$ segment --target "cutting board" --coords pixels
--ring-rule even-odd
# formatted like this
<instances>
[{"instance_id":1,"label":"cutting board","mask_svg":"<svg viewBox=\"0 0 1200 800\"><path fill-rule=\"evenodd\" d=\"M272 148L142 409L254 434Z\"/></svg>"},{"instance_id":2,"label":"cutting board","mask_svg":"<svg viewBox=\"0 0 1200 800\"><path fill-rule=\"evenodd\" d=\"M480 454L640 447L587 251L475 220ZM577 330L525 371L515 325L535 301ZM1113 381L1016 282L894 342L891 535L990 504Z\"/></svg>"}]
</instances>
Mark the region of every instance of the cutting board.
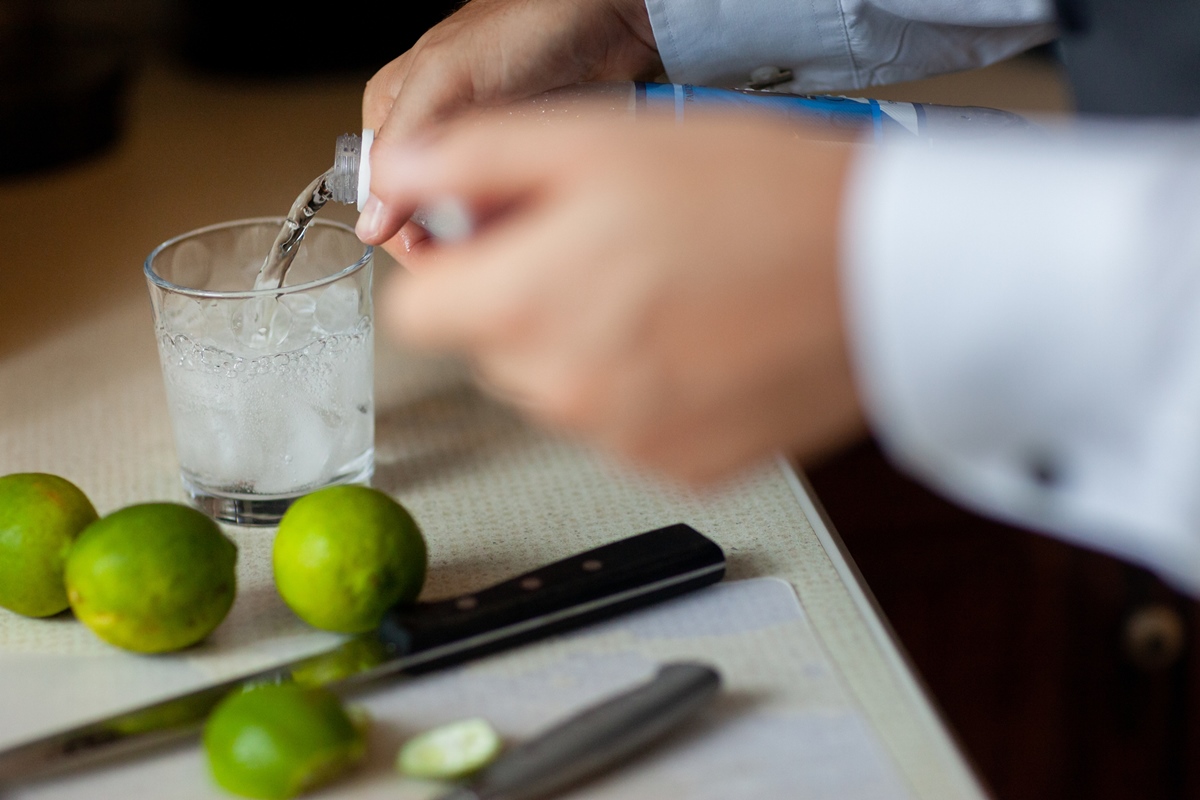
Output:
<instances>
[{"instance_id":1,"label":"cutting board","mask_svg":"<svg viewBox=\"0 0 1200 800\"><path fill-rule=\"evenodd\" d=\"M596 800L680 798L691 800L777 800L784 797L896 800L910 796L891 759L850 698L788 583L771 577L732 581L588 629L438 673L388 683L355 700L372 716L368 762L345 779L311 797L405 800L434 796L438 787L401 778L391 767L398 747L407 736L441 723L479 714L489 719L509 743L518 741L602 698L649 678L661 662L682 659L710 662L722 672L726 684L717 704L675 735L630 764L576 790L571 796ZM165 661L113 652L104 658L95 654L2 656L0 706L21 711L0 718L0 734L8 742L44 725L48 716L64 719L80 713L79 702L102 703L88 694L105 692L111 705L122 692L131 697L166 669ZM199 745L191 745L26 788L11 796L25 800L104 798L197 800L224 797L210 780ZM190 676L203 674L204 654L187 655ZM51 686L73 673L77 684L62 693ZM36 679L44 689L32 698L24 688ZM776 676L782 670L790 678L781 690Z\"/></svg>"}]
</instances>

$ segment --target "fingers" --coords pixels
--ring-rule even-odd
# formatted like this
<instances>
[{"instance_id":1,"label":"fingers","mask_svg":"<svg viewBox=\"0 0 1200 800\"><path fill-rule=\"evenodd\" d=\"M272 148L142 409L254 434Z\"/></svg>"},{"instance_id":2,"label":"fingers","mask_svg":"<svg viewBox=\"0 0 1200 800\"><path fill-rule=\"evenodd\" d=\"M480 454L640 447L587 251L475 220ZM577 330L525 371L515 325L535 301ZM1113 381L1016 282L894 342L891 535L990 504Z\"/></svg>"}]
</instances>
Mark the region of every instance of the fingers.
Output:
<instances>
[{"instance_id":1,"label":"fingers","mask_svg":"<svg viewBox=\"0 0 1200 800\"><path fill-rule=\"evenodd\" d=\"M529 2L525 0L472 0L422 35L412 49L384 67L367 85L363 105L364 126L375 129L378 138L399 143L426 132L465 109L497 106L581 81L651 79L662 72L648 13L642 0L582 0L564 3Z\"/></svg>"},{"instance_id":2,"label":"fingers","mask_svg":"<svg viewBox=\"0 0 1200 800\"><path fill-rule=\"evenodd\" d=\"M428 30L411 49L380 69L366 84L362 105L363 127L375 130L377 140L401 142L428 132L433 126L469 106L476 98L476 75L485 60L472 48L463 47L463 36L457 32L464 27L457 15Z\"/></svg>"},{"instance_id":3,"label":"fingers","mask_svg":"<svg viewBox=\"0 0 1200 800\"><path fill-rule=\"evenodd\" d=\"M409 271L423 270L431 259L431 254L436 254L438 241L426 230L419 225L410 221L402 226L396 235L377 245Z\"/></svg>"},{"instance_id":4,"label":"fingers","mask_svg":"<svg viewBox=\"0 0 1200 800\"><path fill-rule=\"evenodd\" d=\"M560 180L574 172L573 164L611 132L611 125L625 125L626 122L582 115L581 119L560 123L551 129L534 121L509 119L493 114L449 125L437 140L403 145L378 141L371 155L372 172L371 191L387 206L407 210L451 197L466 203L472 212L490 212L530 192Z\"/></svg>"},{"instance_id":5,"label":"fingers","mask_svg":"<svg viewBox=\"0 0 1200 800\"><path fill-rule=\"evenodd\" d=\"M387 287L383 299L383 316L393 333L411 345L435 350L479 353L523 339L536 322L541 293L533 276L542 260L536 242L514 247L513 243L525 239L524 235L502 231L491 236L441 248L432 247L417 256L418 268Z\"/></svg>"},{"instance_id":6,"label":"fingers","mask_svg":"<svg viewBox=\"0 0 1200 800\"><path fill-rule=\"evenodd\" d=\"M396 236L411 214L415 206L398 205L394 204L386 205L375 195L369 195L356 222L355 231L359 239L367 244L380 245Z\"/></svg>"},{"instance_id":7,"label":"fingers","mask_svg":"<svg viewBox=\"0 0 1200 800\"><path fill-rule=\"evenodd\" d=\"M384 124L402 88L411 63L410 50L387 64L382 68L368 81L364 90L362 108L363 128L379 130Z\"/></svg>"},{"instance_id":8,"label":"fingers","mask_svg":"<svg viewBox=\"0 0 1200 800\"><path fill-rule=\"evenodd\" d=\"M444 48L434 44L416 48L410 52L405 64L406 70L383 120L375 129L378 140L401 143L424 134L439 123L449 119L456 113L471 106L476 99L474 66L469 59L474 53L455 50L444 53Z\"/></svg>"},{"instance_id":9,"label":"fingers","mask_svg":"<svg viewBox=\"0 0 1200 800\"><path fill-rule=\"evenodd\" d=\"M414 263L434 242L432 235L420 225L410 220L400 230L398 236L402 241L405 251L410 257L406 259L406 263L411 267Z\"/></svg>"},{"instance_id":10,"label":"fingers","mask_svg":"<svg viewBox=\"0 0 1200 800\"><path fill-rule=\"evenodd\" d=\"M552 80L553 73L528 75L528 61L536 65L550 35L541 29L547 18L544 6L506 0L473 0L421 36L411 50L387 66L369 83L364 99L364 121L376 130L377 139L399 143L425 134L463 110L475 106L487 106L523 97L542 88L542 84ZM509 50L526 52L530 55L511 64ZM532 79L532 89L523 88Z\"/></svg>"}]
</instances>

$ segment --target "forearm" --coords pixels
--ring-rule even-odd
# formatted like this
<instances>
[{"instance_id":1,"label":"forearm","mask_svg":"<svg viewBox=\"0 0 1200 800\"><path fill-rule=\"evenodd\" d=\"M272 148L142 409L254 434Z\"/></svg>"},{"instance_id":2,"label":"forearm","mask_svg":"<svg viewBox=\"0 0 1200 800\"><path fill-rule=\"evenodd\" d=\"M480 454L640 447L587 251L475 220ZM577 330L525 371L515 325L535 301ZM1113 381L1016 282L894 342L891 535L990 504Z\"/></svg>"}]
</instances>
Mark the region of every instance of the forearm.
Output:
<instances>
[{"instance_id":1,"label":"forearm","mask_svg":"<svg viewBox=\"0 0 1200 800\"><path fill-rule=\"evenodd\" d=\"M874 429L896 461L952 497L979 509L1141 562L1200 594L1200 317L1200 129L1140 126L1012 142L927 149L892 148L865 153L856 167L846 208L844 235L846 293L860 384Z\"/></svg>"}]
</instances>

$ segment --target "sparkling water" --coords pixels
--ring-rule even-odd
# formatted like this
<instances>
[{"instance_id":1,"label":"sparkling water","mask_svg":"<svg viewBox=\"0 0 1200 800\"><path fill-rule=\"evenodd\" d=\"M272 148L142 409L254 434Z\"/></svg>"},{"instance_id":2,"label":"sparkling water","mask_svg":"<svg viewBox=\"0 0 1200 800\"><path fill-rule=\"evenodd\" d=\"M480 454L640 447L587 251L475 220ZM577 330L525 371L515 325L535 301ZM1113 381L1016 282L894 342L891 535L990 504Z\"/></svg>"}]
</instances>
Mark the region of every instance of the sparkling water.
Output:
<instances>
[{"instance_id":1,"label":"sparkling water","mask_svg":"<svg viewBox=\"0 0 1200 800\"><path fill-rule=\"evenodd\" d=\"M317 177L302 191L294 202L272 246L266 256L253 288L257 289L278 288L283 285L288 269L296 257L309 225L317 213L334 195L330 183L335 174L332 169Z\"/></svg>"},{"instance_id":2,"label":"sparkling water","mask_svg":"<svg viewBox=\"0 0 1200 800\"><path fill-rule=\"evenodd\" d=\"M254 285L255 289L278 288L283 285L288 270L298 252L308 227L317 213L331 200L346 204L356 203L358 196L359 169L362 155L362 138L353 134L343 134L337 138L333 166L315 179L297 196L272 246L266 255Z\"/></svg>"},{"instance_id":3,"label":"sparkling water","mask_svg":"<svg viewBox=\"0 0 1200 800\"><path fill-rule=\"evenodd\" d=\"M172 418L188 422L175 428L177 451L185 482L224 494L259 497L293 495L328 484L356 480L373 465L373 332L368 303L354 286L334 283L314 293L249 298L239 303L207 301L172 295L162 310L159 328L159 349ZM267 328L247 327L248 305L271 320Z\"/></svg>"}]
</instances>

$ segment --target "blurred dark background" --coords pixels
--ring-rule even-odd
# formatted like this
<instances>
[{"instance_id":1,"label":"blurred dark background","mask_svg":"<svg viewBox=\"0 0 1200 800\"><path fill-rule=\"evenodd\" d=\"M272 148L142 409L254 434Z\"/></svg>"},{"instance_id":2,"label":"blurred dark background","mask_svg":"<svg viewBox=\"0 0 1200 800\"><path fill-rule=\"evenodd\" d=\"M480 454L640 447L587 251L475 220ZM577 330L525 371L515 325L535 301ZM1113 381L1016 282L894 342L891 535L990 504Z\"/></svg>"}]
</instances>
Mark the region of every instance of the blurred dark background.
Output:
<instances>
[{"instance_id":1,"label":"blurred dark background","mask_svg":"<svg viewBox=\"0 0 1200 800\"><path fill-rule=\"evenodd\" d=\"M453 0L427 0L405 3L365 1L350 4L333 2L281 3L258 0L0 0L0 176L23 174L68 163L104 150L121 134L128 86L145 58L155 58L213 77L287 81L325 75L361 73L367 76L411 46L424 31L457 7Z\"/></svg>"},{"instance_id":2,"label":"blurred dark background","mask_svg":"<svg viewBox=\"0 0 1200 800\"><path fill-rule=\"evenodd\" d=\"M460 4L457 0L410 0L406 2L327 2L285 3L238 0L175 0L174 18L167 23L168 37L183 63L206 72L229 75L288 78L343 71L366 71L368 75L412 46L420 35Z\"/></svg>"},{"instance_id":3,"label":"blurred dark background","mask_svg":"<svg viewBox=\"0 0 1200 800\"><path fill-rule=\"evenodd\" d=\"M211 221L207 216L166 220L127 211L149 191L165 207L187 207L176 195L196 194L196 214L245 215L286 206L342 128L353 128L361 83L455 7L453 2L283 4L254 0L0 0L0 188L7 187L8 260L0 270L0 294L46 291L36 236L57 235L57 220L95 211L87 199L63 195L118 187L123 204L106 212L123 225L101 246L126 249L132 265L168 232ZM1193 643L1200 631L1195 605L1141 569L1029 532L1000 525L948 504L891 468L874 442L866 439L808 472L812 484L917 670L969 756L999 800L1066 798L1171 800L1200 796L1200 745L1193 720L1200 719L1200 657ZM1051 46L994 67L866 92L882 99L998 107L1025 113L1070 111L1070 100ZM10 303L0 321L0 337L11 350L120 293L113 286L123 280L129 293L142 292L139 275L95 276L79 268L73 293L58 296L55 319ZM207 156L175 152L156 139L227 109L226 122L260 118L244 111L269 106L281 125L296 126L317 108L334 117L292 137L304 144L304 158L275 146L276 129L214 131L202 137ZM262 196L228 198L221 194L220 178L254 171ZM131 126L141 139L137 160L114 146ZM170 92L185 87L197 109L173 112ZM160 79L139 80L152 64ZM140 105L127 102L144 85ZM279 179L293 169L295 184ZM310 88L333 80L328 91Z\"/></svg>"}]
</instances>

